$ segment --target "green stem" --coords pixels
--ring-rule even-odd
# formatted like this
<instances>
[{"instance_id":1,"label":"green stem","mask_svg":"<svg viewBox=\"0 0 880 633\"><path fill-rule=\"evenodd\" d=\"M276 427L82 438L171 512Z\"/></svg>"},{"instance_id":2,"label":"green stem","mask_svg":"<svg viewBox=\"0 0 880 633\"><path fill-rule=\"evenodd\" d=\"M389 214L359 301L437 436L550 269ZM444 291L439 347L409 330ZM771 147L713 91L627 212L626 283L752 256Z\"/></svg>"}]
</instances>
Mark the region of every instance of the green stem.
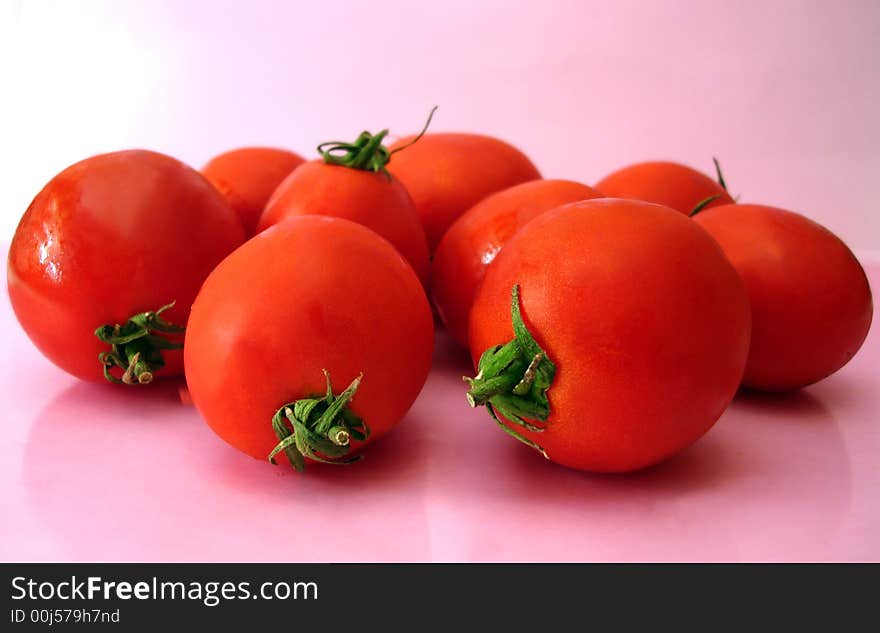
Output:
<instances>
[{"instance_id":1,"label":"green stem","mask_svg":"<svg viewBox=\"0 0 880 633\"><path fill-rule=\"evenodd\" d=\"M361 170L381 173L390 179L390 173L385 169L394 153L398 152L410 146L422 138L429 126L437 107L436 105L431 111L427 120L419 134L409 143L390 151L382 144L389 132L387 128L374 135L367 131L362 132L353 143L340 142L336 141L319 144L317 150L327 164L347 167Z\"/></svg>"},{"instance_id":2,"label":"green stem","mask_svg":"<svg viewBox=\"0 0 880 633\"><path fill-rule=\"evenodd\" d=\"M359 375L338 397L333 394L329 373L324 369L327 389L325 395L302 399L283 405L272 418L272 427L279 441L268 457L270 463L276 464L275 457L279 452L284 452L293 468L301 473L305 468L305 458L329 464L347 464L359 460L360 456L347 457L351 449L351 438L362 441L369 437L370 431L366 424L348 408L362 381L363 374Z\"/></svg>"},{"instance_id":3,"label":"green stem","mask_svg":"<svg viewBox=\"0 0 880 633\"><path fill-rule=\"evenodd\" d=\"M710 204L722 196L719 194L715 194L704 199L697 203L693 209L688 215L689 217L693 217L702 211Z\"/></svg>"},{"instance_id":4,"label":"green stem","mask_svg":"<svg viewBox=\"0 0 880 633\"><path fill-rule=\"evenodd\" d=\"M713 162L715 166L717 180L719 184L729 196L730 194L721 169L720 164L717 158L713 157ZM741 193L735 196L731 196L734 203L738 203L740 198ZM699 211L695 211L690 214L693 215Z\"/></svg>"},{"instance_id":5,"label":"green stem","mask_svg":"<svg viewBox=\"0 0 880 633\"><path fill-rule=\"evenodd\" d=\"M492 347L482 354L478 364L478 373L474 378L464 377L469 386L466 396L471 407L485 406L491 417L507 433L547 457L546 451L538 444L524 437L519 431L504 424L499 418L498 413L508 422L531 432L543 432L547 427L533 422L545 423L550 415L550 405L546 393L552 384L557 369L537 343L522 319L518 284L512 287L511 310L514 338L505 344Z\"/></svg>"},{"instance_id":6,"label":"green stem","mask_svg":"<svg viewBox=\"0 0 880 633\"><path fill-rule=\"evenodd\" d=\"M688 215L689 217L693 217L705 209L710 204L716 200L722 198L721 194L715 194L704 199L697 203L697 204ZM715 167L717 182L721 186L725 193L729 193L721 168L720 163L716 157L712 158ZM738 200L738 196L734 199L734 203Z\"/></svg>"},{"instance_id":7,"label":"green stem","mask_svg":"<svg viewBox=\"0 0 880 633\"><path fill-rule=\"evenodd\" d=\"M110 382L129 385L140 384L149 384L153 380L155 371L166 365L161 350L181 349L183 344L155 334L184 334L185 328L173 324L162 318L161 314L175 305L174 301L154 311L149 311L133 315L122 325L105 325L96 329L94 333L97 338L111 346L111 350L99 353L98 358L102 365L105 378ZM114 368L123 371L120 378L113 373Z\"/></svg>"},{"instance_id":8,"label":"green stem","mask_svg":"<svg viewBox=\"0 0 880 633\"><path fill-rule=\"evenodd\" d=\"M715 157L712 158L715 167L718 184L724 189L724 191L729 193L718 159Z\"/></svg>"}]
</instances>

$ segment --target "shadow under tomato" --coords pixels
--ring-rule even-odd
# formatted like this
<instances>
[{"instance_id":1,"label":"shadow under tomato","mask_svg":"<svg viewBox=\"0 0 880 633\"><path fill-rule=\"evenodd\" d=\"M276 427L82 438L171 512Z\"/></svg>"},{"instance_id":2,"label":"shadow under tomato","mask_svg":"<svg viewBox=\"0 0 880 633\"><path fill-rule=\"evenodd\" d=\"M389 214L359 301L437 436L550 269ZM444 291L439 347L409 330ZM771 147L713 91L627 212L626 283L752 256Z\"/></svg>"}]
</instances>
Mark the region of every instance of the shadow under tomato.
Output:
<instances>
[{"instance_id":1,"label":"shadow under tomato","mask_svg":"<svg viewBox=\"0 0 880 633\"><path fill-rule=\"evenodd\" d=\"M247 557L262 560L327 561L403 561L428 559L429 545L424 507L425 469L425 448L420 430L423 421L411 411L391 433L365 449L362 460L346 466L307 463L305 472L299 473L285 464L275 467L225 446L213 452L206 469L222 490L227 491L241 503L248 522L257 521L259 525L252 535L267 542L246 547ZM393 529L400 538L388 539L388 533Z\"/></svg>"},{"instance_id":2,"label":"shadow under tomato","mask_svg":"<svg viewBox=\"0 0 880 633\"><path fill-rule=\"evenodd\" d=\"M287 499L296 499L302 495L314 494L338 488L348 488L347 494L355 497L364 492L375 493L376 489L403 480L413 481L424 475L423 463L425 447L418 427L424 422L410 411L390 433L367 446L363 451L360 461L345 465L335 465L312 462L306 462L305 472L298 473L282 460L278 466L271 466L268 462L251 458L231 448L212 453L210 468L225 485L256 494L265 493L276 495L280 489L287 488ZM267 472L276 483L266 486Z\"/></svg>"},{"instance_id":3,"label":"shadow under tomato","mask_svg":"<svg viewBox=\"0 0 880 633\"><path fill-rule=\"evenodd\" d=\"M124 389L76 382L46 406L33 420L26 444L23 479L29 503L74 560L409 560L426 558L424 517L419 505L419 433L393 433L370 448L366 460L348 467L311 468L303 475L247 457L222 443L202 420L194 407L181 405L177 382L167 381L142 389ZM388 543L386 519L411 526L410 538L392 545ZM389 501L390 481L406 476L409 486ZM381 505L384 515L366 510Z\"/></svg>"},{"instance_id":4,"label":"shadow under tomato","mask_svg":"<svg viewBox=\"0 0 880 633\"><path fill-rule=\"evenodd\" d=\"M704 488L722 488L736 485L737 478L751 478L759 475L767 475L791 465L797 443L798 428L810 431L803 439L809 440L810 448L819 449L825 457L822 466L841 475L847 472L847 455L837 423L823 403L805 390L782 395L743 391L739 393L729 409L703 438L661 463L635 472L617 474L583 473L550 463L528 449L510 451L511 466L525 470L522 479L559 478L581 481L581 485L591 488L655 490L676 493L688 493ZM779 441L782 432L794 442L783 455L767 454L769 440ZM837 483L846 481L846 476L833 477ZM518 450L526 447L512 446Z\"/></svg>"},{"instance_id":5,"label":"shadow under tomato","mask_svg":"<svg viewBox=\"0 0 880 633\"><path fill-rule=\"evenodd\" d=\"M432 372L450 372L458 376L467 375L472 375L474 371L469 351L460 345L444 330L440 329L435 334L435 344L432 365Z\"/></svg>"},{"instance_id":6,"label":"shadow under tomato","mask_svg":"<svg viewBox=\"0 0 880 633\"><path fill-rule=\"evenodd\" d=\"M847 371L848 367L835 374L803 389L796 393L807 393L822 400L835 403L835 409L847 412L853 411L858 415L863 415L865 411L870 411L872 402L880 404L880 393L878 393L878 380L880 373L873 369L859 373L852 371ZM758 397L764 395L768 400L773 398L775 394L760 394L760 392L750 392Z\"/></svg>"},{"instance_id":7,"label":"shadow under tomato","mask_svg":"<svg viewBox=\"0 0 880 633\"><path fill-rule=\"evenodd\" d=\"M746 388L741 388L736 395L734 403L740 410L747 411L762 415L764 419L772 423L774 420L779 423L795 422L808 423L827 423L831 416L822 401L809 390L805 389L779 393L758 391Z\"/></svg>"},{"instance_id":8,"label":"shadow under tomato","mask_svg":"<svg viewBox=\"0 0 880 633\"><path fill-rule=\"evenodd\" d=\"M518 494L531 496L542 504L558 497L566 501L573 488L579 489L594 503L602 501L603 495L596 495L603 490L613 496L616 491L636 491L642 493L685 493L707 488L723 486L741 473L741 465L734 454L715 436L709 434L698 442L659 464L630 473L594 473L575 470L549 461L526 447L514 444L505 447L499 459L506 471L516 471L501 479L497 492L503 494L515 489ZM498 441L506 441L507 437L501 436Z\"/></svg>"},{"instance_id":9,"label":"shadow under tomato","mask_svg":"<svg viewBox=\"0 0 880 633\"><path fill-rule=\"evenodd\" d=\"M773 559L778 543L785 542L785 557L821 558L817 544L826 543L850 505L851 489L848 455L837 423L822 401L805 391L778 398L741 394L707 436L661 464L629 474L591 474L561 467L507 438L498 429L494 447L483 445L486 480L479 493L486 497L490 485L492 514L508 514L513 518L508 531L470 535L476 553L491 547L497 552L531 552L530 560L672 560L689 559L738 560L741 551L762 552L761 558ZM513 498L531 510L525 514L512 503ZM471 490L458 481L464 495ZM474 523L476 514L461 519Z\"/></svg>"}]
</instances>

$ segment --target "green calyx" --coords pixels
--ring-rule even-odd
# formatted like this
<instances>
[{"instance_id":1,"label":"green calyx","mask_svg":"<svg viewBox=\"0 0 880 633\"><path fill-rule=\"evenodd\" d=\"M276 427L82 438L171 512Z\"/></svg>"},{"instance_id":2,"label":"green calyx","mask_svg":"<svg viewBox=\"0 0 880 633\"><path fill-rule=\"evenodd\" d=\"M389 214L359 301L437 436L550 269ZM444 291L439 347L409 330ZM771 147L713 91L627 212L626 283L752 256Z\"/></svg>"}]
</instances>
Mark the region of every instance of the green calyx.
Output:
<instances>
[{"instance_id":1,"label":"green calyx","mask_svg":"<svg viewBox=\"0 0 880 633\"><path fill-rule=\"evenodd\" d=\"M469 385L466 397L472 407L485 406L493 420L508 434L539 452L546 458L548 454L540 445L528 439L516 430L509 427L499 419L498 414L514 425L533 432L542 432L547 428L534 422L545 423L550 414L549 400L546 393L555 378L556 367L536 341L523 322L520 305L519 286L515 284L512 289L511 314L514 333L514 338L506 344L494 346L483 353L478 364L478 374L474 377L462 377Z\"/></svg>"},{"instance_id":2,"label":"green calyx","mask_svg":"<svg viewBox=\"0 0 880 633\"><path fill-rule=\"evenodd\" d=\"M142 312L131 317L122 325L104 325L95 330L95 336L103 342L111 345L111 351L99 353L98 357L103 367L105 378L110 382L129 385L148 384L154 379L154 372L165 365L162 350L182 349L184 343L172 341L156 334L181 334L185 332L185 328L171 323L162 318L161 314L175 305L174 301L154 311ZM116 376L111 372L115 367L123 371L121 377Z\"/></svg>"},{"instance_id":3,"label":"green calyx","mask_svg":"<svg viewBox=\"0 0 880 633\"><path fill-rule=\"evenodd\" d=\"M407 148L418 141L426 132L437 107L436 105L431 111L423 128L417 136L407 144L392 151L388 150L382 143L389 132L387 128L374 135L367 131L362 132L353 143L348 143L335 141L322 143L317 148L318 153L323 157L325 163L373 172L381 173L390 179L390 174L386 168L393 154Z\"/></svg>"},{"instance_id":4,"label":"green calyx","mask_svg":"<svg viewBox=\"0 0 880 633\"><path fill-rule=\"evenodd\" d=\"M358 460L360 456L346 457L351 449L350 443L352 438L362 441L369 437L370 431L366 424L347 407L359 388L364 374L359 375L339 396L333 394L329 373L324 369L327 391L323 397L304 398L282 406L272 418L272 426L279 442L268 456L269 462L276 465L275 456L283 451L294 469L301 472L305 469L305 456L315 461L332 464L348 464Z\"/></svg>"}]
</instances>

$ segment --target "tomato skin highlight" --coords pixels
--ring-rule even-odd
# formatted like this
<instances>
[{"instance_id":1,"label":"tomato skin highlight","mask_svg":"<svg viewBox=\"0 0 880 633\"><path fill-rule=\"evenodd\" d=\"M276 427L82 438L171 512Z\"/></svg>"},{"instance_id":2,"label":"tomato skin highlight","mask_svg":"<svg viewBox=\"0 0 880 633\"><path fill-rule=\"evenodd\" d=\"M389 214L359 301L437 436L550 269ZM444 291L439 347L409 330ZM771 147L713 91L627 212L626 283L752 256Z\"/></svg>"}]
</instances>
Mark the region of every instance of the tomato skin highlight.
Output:
<instances>
[{"instance_id":1,"label":"tomato skin highlight","mask_svg":"<svg viewBox=\"0 0 880 633\"><path fill-rule=\"evenodd\" d=\"M64 169L39 192L20 221L10 247L7 274L9 295L17 318L32 341L50 361L81 380L105 381L98 353L111 349L94 335L96 327L123 323L131 316L176 301L176 305L163 316L177 325L186 325L190 307L202 283L214 266L244 241L244 232L236 215L215 188L196 171L173 158L152 151L130 150L93 156ZM162 352L166 364L156 375L168 376L182 373L182 354L179 349Z\"/></svg>"},{"instance_id":2,"label":"tomato skin highlight","mask_svg":"<svg viewBox=\"0 0 880 633\"><path fill-rule=\"evenodd\" d=\"M750 335L750 313L744 284L712 238L680 213L660 205L617 199L598 199L566 205L539 216L518 232L508 243L488 270L470 315L470 347L475 366L484 349L510 341L513 335L509 308L511 288L519 283L524 322L556 367L556 376L548 391L550 413L544 432L532 432L507 424L544 448L552 461L576 469L599 472L624 472L643 468L662 461L697 440L711 428L733 398L745 367Z\"/></svg>"},{"instance_id":3,"label":"tomato skin highlight","mask_svg":"<svg viewBox=\"0 0 880 633\"><path fill-rule=\"evenodd\" d=\"M352 442L355 451L387 433L405 414L424 385L430 366L433 346L433 318L423 288L411 267L391 244L363 226L347 220L322 216L302 216L287 220L258 234L224 260L206 281L193 307L185 344L187 383L194 403L212 429L229 444L263 461L278 442L271 426L271 418L282 405L326 392L323 370L328 370L336 394L363 372L363 381L349 408L369 425L371 434L365 443Z\"/></svg>"},{"instance_id":4,"label":"tomato skin highlight","mask_svg":"<svg viewBox=\"0 0 880 633\"><path fill-rule=\"evenodd\" d=\"M321 160L313 160L299 167L282 182L272 196L256 227L258 232L288 218L305 215L323 215L343 218L366 226L390 242L411 265L424 285L428 283L430 266L426 238L413 202L409 194L400 182L383 174L341 166L326 164Z\"/></svg>"},{"instance_id":5,"label":"tomato skin highlight","mask_svg":"<svg viewBox=\"0 0 880 633\"><path fill-rule=\"evenodd\" d=\"M468 317L471 306L487 269L505 243L523 226L540 214L567 203L600 197L600 193L586 185L566 180L535 180L515 186L490 195L463 214L447 231L436 250L432 265L431 293L441 319L454 339L465 348L468 343Z\"/></svg>"},{"instance_id":6,"label":"tomato skin highlight","mask_svg":"<svg viewBox=\"0 0 880 633\"><path fill-rule=\"evenodd\" d=\"M424 135L418 142L394 155L388 168L404 185L414 200L426 233L431 253L435 250L445 232L459 216L488 195L517 184L541 178L541 174L524 153L500 139L482 135L459 133L430 133ZM413 136L401 139L389 147L391 152L410 142Z\"/></svg>"},{"instance_id":7,"label":"tomato skin highlight","mask_svg":"<svg viewBox=\"0 0 880 633\"><path fill-rule=\"evenodd\" d=\"M667 206L689 215L700 202L712 196L719 196L704 208L734 203L733 199L721 185L706 175L685 165L672 162L655 161L635 164L620 169L606 176L596 184L595 188L608 197L641 200Z\"/></svg>"},{"instance_id":8,"label":"tomato skin highlight","mask_svg":"<svg viewBox=\"0 0 880 633\"><path fill-rule=\"evenodd\" d=\"M299 155L284 149L268 147L242 147L219 154L210 160L201 170L202 174L221 192L239 216L248 237L254 235L259 218L272 194L281 182L295 169L306 160Z\"/></svg>"},{"instance_id":9,"label":"tomato skin highlight","mask_svg":"<svg viewBox=\"0 0 880 633\"><path fill-rule=\"evenodd\" d=\"M751 204L719 206L699 214L693 219L716 239L745 282L751 301L753 324L751 347L743 383L747 387L769 391L787 391L815 383L840 369L855 355L867 336L873 316L872 295L865 272L849 248L829 230L801 215L777 208Z\"/></svg>"}]
</instances>

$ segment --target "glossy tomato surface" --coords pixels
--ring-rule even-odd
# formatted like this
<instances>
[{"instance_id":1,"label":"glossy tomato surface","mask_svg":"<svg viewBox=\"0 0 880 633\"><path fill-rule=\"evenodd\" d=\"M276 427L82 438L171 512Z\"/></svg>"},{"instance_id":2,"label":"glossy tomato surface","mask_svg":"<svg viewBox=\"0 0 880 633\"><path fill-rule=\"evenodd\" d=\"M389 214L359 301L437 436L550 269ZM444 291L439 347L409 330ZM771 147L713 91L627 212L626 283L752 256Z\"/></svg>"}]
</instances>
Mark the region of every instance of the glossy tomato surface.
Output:
<instances>
[{"instance_id":1,"label":"glossy tomato surface","mask_svg":"<svg viewBox=\"0 0 880 633\"><path fill-rule=\"evenodd\" d=\"M447 229L465 211L490 194L523 182L540 178L540 173L524 153L500 139L482 135L458 133L435 133L425 135L416 143L393 155L388 168L403 183L415 202L432 251L436 248ZM390 146L392 151L409 143L414 137L406 137Z\"/></svg>"},{"instance_id":2,"label":"glossy tomato surface","mask_svg":"<svg viewBox=\"0 0 880 633\"><path fill-rule=\"evenodd\" d=\"M291 172L305 161L302 157L295 153L284 149L268 147L243 147L224 152L211 159L201 170L204 176L222 193L239 216L248 236L252 236L255 232L258 220L274 190Z\"/></svg>"},{"instance_id":3,"label":"glossy tomato surface","mask_svg":"<svg viewBox=\"0 0 880 633\"><path fill-rule=\"evenodd\" d=\"M475 364L484 350L511 340L511 288L518 283L524 323L557 369L548 392L550 412L543 432L522 431L524 436L542 446L552 461L577 469L604 472L630 471L655 464L694 442L713 426L733 397L742 376L748 350L750 325L748 301L743 283L714 240L684 215L666 207L637 201L598 199L567 205L541 215L511 238L489 269L470 313L470 347Z\"/></svg>"},{"instance_id":4,"label":"glossy tomato surface","mask_svg":"<svg viewBox=\"0 0 880 633\"><path fill-rule=\"evenodd\" d=\"M110 348L93 335L97 326L123 324L131 316L176 301L176 305L162 316L177 324L186 325L190 307L203 281L218 262L243 242L244 234L238 218L218 191L198 172L171 157L145 150L130 150L95 156L74 164L58 174L37 195L22 218L11 243L8 262L8 288L15 314L32 341L52 362L80 379L103 381L103 370L97 354ZM166 366L157 375L173 375L182 372L182 355L179 350L164 352Z\"/></svg>"},{"instance_id":5,"label":"glossy tomato surface","mask_svg":"<svg viewBox=\"0 0 880 633\"><path fill-rule=\"evenodd\" d=\"M402 418L422 388L431 363L433 342L433 319L423 288L410 266L390 244L365 227L343 219L320 216L306 216L288 220L259 233L220 264L205 283L193 307L185 348L187 380L193 401L212 429L225 441L257 459L265 460L277 441L270 419L283 404L325 393L324 369L328 371L337 394L361 373L364 377L350 408L368 424L371 442L385 434Z\"/></svg>"},{"instance_id":6,"label":"glossy tomato surface","mask_svg":"<svg viewBox=\"0 0 880 633\"><path fill-rule=\"evenodd\" d=\"M625 167L610 174L598 182L595 186L602 194L609 197L641 200L667 206L689 215L699 203L712 196L719 196L704 208L734 203L733 199L719 183L699 171L678 163L661 161L640 163Z\"/></svg>"},{"instance_id":7,"label":"glossy tomato surface","mask_svg":"<svg viewBox=\"0 0 880 633\"><path fill-rule=\"evenodd\" d=\"M738 204L709 209L695 216L695 221L716 239L745 282L750 297L753 319L751 347L744 380L746 386L761 390L780 391L795 389L816 382L840 369L854 356L866 338L872 319L872 296L864 270L848 247L835 235L820 225L799 214L776 208L750 204Z\"/></svg>"},{"instance_id":8,"label":"glossy tomato surface","mask_svg":"<svg viewBox=\"0 0 880 633\"><path fill-rule=\"evenodd\" d=\"M366 226L390 242L410 263L422 282L427 284L429 276L429 263L427 242L413 200L400 182L383 174L342 166L326 164L320 159L304 164L283 181L271 198L258 224L259 232L287 218L306 215L324 215L347 219Z\"/></svg>"},{"instance_id":9,"label":"glossy tomato surface","mask_svg":"<svg viewBox=\"0 0 880 633\"><path fill-rule=\"evenodd\" d=\"M454 339L467 348L468 336L468 315L475 296L487 269L503 246L518 230L540 214L567 203L599 197L600 193L586 185L568 180L535 180L508 188L487 197L462 215L445 234L434 256L432 267L431 292L440 317Z\"/></svg>"}]
</instances>

